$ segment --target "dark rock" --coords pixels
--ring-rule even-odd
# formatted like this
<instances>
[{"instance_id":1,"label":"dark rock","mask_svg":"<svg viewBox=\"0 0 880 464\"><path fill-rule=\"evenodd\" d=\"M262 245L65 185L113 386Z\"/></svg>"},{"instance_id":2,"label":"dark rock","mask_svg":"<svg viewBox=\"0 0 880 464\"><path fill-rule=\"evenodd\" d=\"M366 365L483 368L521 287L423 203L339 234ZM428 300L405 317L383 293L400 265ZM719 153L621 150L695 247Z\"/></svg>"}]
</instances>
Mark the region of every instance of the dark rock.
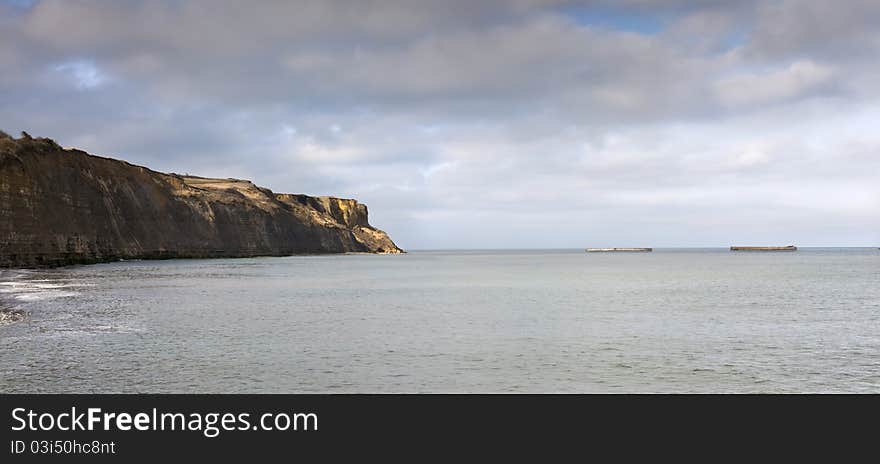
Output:
<instances>
[{"instance_id":1,"label":"dark rock","mask_svg":"<svg viewBox=\"0 0 880 464\"><path fill-rule=\"evenodd\" d=\"M369 225L366 206L350 199L274 193L245 180L204 178L161 173L122 161L94 156L78 150L65 150L49 138L0 137L0 267L37 267L112 261L125 259L201 258L356 252L385 253L402 252L384 232Z\"/></svg>"}]
</instances>

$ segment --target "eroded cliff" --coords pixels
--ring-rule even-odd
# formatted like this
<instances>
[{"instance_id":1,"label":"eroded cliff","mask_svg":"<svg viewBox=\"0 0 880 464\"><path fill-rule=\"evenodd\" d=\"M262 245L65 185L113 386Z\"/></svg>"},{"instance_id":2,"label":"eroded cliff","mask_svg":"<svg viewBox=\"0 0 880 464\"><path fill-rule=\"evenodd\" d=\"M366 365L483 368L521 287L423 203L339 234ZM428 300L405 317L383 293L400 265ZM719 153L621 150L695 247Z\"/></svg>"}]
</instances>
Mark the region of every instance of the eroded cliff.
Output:
<instances>
[{"instance_id":1,"label":"eroded cliff","mask_svg":"<svg viewBox=\"0 0 880 464\"><path fill-rule=\"evenodd\" d=\"M94 156L78 150L64 149L51 140L26 136L16 139L0 132L0 267L30 267L102 262L123 259L237 257L315 253L367 252L378 253L402 253L386 233L369 225L366 206L350 199L274 193L245 180L204 178L161 173L122 161Z\"/></svg>"}]
</instances>

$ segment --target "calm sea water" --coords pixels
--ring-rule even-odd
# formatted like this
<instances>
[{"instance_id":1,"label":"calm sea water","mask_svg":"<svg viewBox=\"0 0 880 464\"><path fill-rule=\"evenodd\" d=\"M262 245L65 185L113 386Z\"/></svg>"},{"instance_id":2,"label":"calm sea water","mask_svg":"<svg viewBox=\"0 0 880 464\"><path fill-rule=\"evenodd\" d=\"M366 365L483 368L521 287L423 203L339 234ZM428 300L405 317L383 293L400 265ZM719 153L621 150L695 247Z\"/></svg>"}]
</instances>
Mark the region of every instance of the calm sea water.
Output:
<instances>
[{"instance_id":1,"label":"calm sea water","mask_svg":"<svg viewBox=\"0 0 880 464\"><path fill-rule=\"evenodd\" d=\"M0 325L0 392L742 392L880 392L880 251L874 249L804 249L791 253L734 253L724 250L667 250L630 254L585 254L582 250L522 251L413 252L400 256L345 255L225 260L186 260L126 262L38 271L1 271L0 304L27 314L23 321Z\"/></svg>"}]
</instances>

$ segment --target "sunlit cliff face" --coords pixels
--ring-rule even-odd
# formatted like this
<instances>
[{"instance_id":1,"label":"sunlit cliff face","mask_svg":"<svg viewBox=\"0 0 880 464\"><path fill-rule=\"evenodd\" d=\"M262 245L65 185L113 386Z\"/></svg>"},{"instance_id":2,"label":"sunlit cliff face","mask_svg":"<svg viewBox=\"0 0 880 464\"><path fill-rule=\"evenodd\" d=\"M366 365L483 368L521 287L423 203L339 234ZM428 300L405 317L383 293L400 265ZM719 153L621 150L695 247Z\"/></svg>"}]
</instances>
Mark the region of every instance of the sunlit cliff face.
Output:
<instances>
[{"instance_id":1,"label":"sunlit cliff face","mask_svg":"<svg viewBox=\"0 0 880 464\"><path fill-rule=\"evenodd\" d=\"M50 139L24 137L14 140L0 133L0 267L38 267L135 259L276 256L299 254L359 252L364 253L402 253L386 233L369 225L366 214L366 207L351 199L278 194L245 180L208 178L160 173L116 160L91 156L78 150L64 150Z\"/></svg>"},{"instance_id":2,"label":"sunlit cliff face","mask_svg":"<svg viewBox=\"0 0 880 464\"><path fill-rule=\"evenodd\" d=\"M355 198L370 205L374 221L391 231L404 248L531 247L573 247L636 244L659 246L722 246L734 243L796 243L800 245L873 245L880 240L880 162L877 130L880 71L880 3L867 0L850 1L845 8L823 0L698 2L596 1L372 1L369 8L342 1L242 3L200 0L179 2L15 1L0 1L0 117L6 130L54 137L59 143L170 172L192 172L216 178L247 178L278 191Z\"/></svg>"}]
</instances>

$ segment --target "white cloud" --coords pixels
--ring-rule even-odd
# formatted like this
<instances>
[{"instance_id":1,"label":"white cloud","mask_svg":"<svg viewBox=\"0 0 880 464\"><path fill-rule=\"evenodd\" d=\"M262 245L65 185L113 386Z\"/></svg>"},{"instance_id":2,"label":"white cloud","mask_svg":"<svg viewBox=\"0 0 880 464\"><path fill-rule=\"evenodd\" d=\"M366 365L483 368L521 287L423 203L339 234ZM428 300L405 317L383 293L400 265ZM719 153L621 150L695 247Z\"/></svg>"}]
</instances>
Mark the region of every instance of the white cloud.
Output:
<instances>
[{"instance_id":1,"label":"white cloud","mask_svg":"<svg viewBox=\"0 0 880 464\"><path fill-rule=\"evenodd\" d=\"M116 156L161 170L249 178L274 190L355 197L369 204L372 220L406 248L612 245L619 241L663 245L719 245L734 237L804 244L864 244L880 238L877 119L880 68L872 52L880 43L876 2L853 2L852 12L831 10L820 2L598 2L597 14L618 8L628 15L656 15L661 31L635 33L583 23L554 2L376 1L367 12L346 2L266 2L256 6L233 2L70 2L49 0L0 18L0 116L9 132L24 130L104 155Z\"/></svg>"},{"instance_id":2,"label":"white cloud","mask_svg":"<svg viewBox=\"0 0 880 464\"><path fill-rule=\"evenodd\" d=\"M807 60L795 62L784 68L767 72L747 72L724 78L715 83L715 89L721 102L726 105L734 106L757 105L776 102L810 95L833 81L835 73L831 67L823 65Z\"/></svg>"}]
</instances>

